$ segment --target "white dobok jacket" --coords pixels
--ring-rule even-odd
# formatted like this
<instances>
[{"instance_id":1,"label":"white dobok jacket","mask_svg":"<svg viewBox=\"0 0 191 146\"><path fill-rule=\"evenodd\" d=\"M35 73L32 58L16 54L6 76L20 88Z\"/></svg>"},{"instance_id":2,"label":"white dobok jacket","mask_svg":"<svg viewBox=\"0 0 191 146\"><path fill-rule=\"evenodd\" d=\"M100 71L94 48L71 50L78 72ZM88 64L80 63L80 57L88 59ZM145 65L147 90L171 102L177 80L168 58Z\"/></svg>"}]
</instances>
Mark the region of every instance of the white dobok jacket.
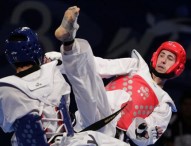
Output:
<instances>
[{"instance_id":1,"label":"white dobok jacket","mask_svg":"<svg viewBox=\"0 0 191 146\"><path fill-rule=\"evenodd\" d=\"M52 132L54 133L58 130L59 126L57 120L58 122L58 113L56 109L60 103L60 99L64 94L66 99L67 105L68 108L70 101L69 97L71 90L69 84L65 80L56 65L58 61L54 61L49 63L42 65L40 69L36 71L21 78L14 75L3 78L0 81L0 126L5 132L9 132L13 131L13 125L16 119L18 119L32 112L36 112L45 119L42 121L44 129L48 132Z\"/></svg>"}]
</instances>

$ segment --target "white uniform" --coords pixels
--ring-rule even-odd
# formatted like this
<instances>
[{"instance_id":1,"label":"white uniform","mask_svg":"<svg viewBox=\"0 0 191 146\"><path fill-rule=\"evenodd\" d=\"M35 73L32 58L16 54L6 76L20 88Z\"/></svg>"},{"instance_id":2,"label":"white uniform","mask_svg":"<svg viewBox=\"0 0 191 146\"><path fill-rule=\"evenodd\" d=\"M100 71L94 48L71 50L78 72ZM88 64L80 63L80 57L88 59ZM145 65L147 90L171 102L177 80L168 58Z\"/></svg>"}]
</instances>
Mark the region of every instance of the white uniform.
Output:
<instances>
[{"instance_id":1,"label":"white uniform","mask_svg":"<svg viewBox=\"0 0 191 146\"><path fill-rule=\"evenodd\" d=\"M38 112L40 116L44 118L43 125L44 129L48 132L56 132L59 127L57 120L58 118L58 114L55 109L59 105L61 97L65 95L67 106L69 106L69 95L71 91L69 84L65 80L56 65L58 61L54 61L49 63L42 65L40 69L36 71L21 78L14 76L9 76L1 79L0 82L0 125L4 132L9 132L13 131L13 125L16 119L18 119L26 115L31 112ZM51 121L47 120L51 118ZM47 137L51 137L48 134ZM55 120L57 122L52 122Z\"/></svg>"},{"instance_id":2,"label":"white uniform","mask_svg":"<svg viewBox=\"0 0 191 146\"><path fill-rule=\"evenodd\" d=\"M147 85L148 89L143 86L135 92L143 92L144 100L149 99L153 99L146 95L150 93L150 90L152 90L153 94L158 102L151 107L149 112L145 118L140 118L148 124L148 131L150 135L149 139L137 139L135 134L135 130L140 122L139 114L144 115L146 111L143 112L143 108L144 109L150 108L146 105L143 106L139 105L135 105L135 107L132 107L134 111L130 123L127 128L126 131L127 136L131 138L137 145L146 145L155 143L157 139L150 134L150 130L156 126L160 126L165 131L171 117L172 111L177 111L174 103L168 94L157 85L152 79L149 70L148 66L139 54L134 49L132 52L132 58L128 58L109 60L104 59L95 57L93 62L93 57L90 46L86 40L76 39L73 46L73 50L69 52L64 52L68 54L63 56L64 70L73 86L74 92L76 96L77 105L79 110L77 115L77 123L76 130L79 130L98 120L107 116L113 112L121 108L121 105L129 100L130 102L132 99L130 90L134 91L132 86L126 87L131 89L127 91L126 88L107 91L108 97L102 84L100 87L101 79L98 84L99 79L96 74L99 73L101 77L110 77L116 75L129 75L130 78L135 75L142 79ZM117 125L117 121L120 119L120 115L114 121L106 126L101 132L106 134L113 135L114 133L114 125ZM105 96L110 100L104 99ZM96 66L95 66L94 62L95 60ZM139 111L135 111L141 109L139 113Z\"/></svg>"}]
</instances>

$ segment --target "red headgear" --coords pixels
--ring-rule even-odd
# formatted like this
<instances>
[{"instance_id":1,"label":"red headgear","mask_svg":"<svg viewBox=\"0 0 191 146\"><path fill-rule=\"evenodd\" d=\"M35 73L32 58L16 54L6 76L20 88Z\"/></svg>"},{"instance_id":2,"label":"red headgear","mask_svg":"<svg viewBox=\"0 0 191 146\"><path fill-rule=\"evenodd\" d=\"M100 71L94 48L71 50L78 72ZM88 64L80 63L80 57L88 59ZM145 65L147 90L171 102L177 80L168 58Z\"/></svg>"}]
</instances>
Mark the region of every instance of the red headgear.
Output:
<instances>
[{"instance_id":1,"label":"red headgear","mask_svg":"<svg viewBox=\"0 0 191 146\"><path fill-rule=\"evenodd\" d=\"M169 74L173 73L175 77L176 76L179 76L183 71L185 67L186 59L186 53L184 49L179 43L172 41L168 41L161 44L161 45L154 53L151 60L151 64L152 68L154 68L155 69L158 57L158 56L162 50L166 50L171 52L175 54L176 56L176 60L175 64L170 67L165 74Z\"/></svg>"}]
</instances>

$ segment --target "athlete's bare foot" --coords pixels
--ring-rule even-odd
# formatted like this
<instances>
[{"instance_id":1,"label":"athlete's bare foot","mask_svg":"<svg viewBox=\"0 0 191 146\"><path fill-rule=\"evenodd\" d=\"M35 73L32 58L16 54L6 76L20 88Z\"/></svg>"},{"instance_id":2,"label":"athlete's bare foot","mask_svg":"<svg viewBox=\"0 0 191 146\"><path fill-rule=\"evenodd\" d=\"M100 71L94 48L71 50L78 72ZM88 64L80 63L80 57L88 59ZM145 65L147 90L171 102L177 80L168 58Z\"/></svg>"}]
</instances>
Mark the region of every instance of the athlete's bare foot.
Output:
<instances>
[{"instance_id":1,"label":"athlete's bare foot","mask_svg":"<svg viewBox=\"0 0 191 146\"><path fill-rule=\"evenodd\" d=\"M76 7L78 6L75 6L68 8L65 13L61 24L56 30L55 33L56 38L61 41L63 42L67 42L72 40L74 39L76 35L76 31L78 30L79 26L77 23L77 19L79 14L80 8Z\"/></svg>"}]
</instances>

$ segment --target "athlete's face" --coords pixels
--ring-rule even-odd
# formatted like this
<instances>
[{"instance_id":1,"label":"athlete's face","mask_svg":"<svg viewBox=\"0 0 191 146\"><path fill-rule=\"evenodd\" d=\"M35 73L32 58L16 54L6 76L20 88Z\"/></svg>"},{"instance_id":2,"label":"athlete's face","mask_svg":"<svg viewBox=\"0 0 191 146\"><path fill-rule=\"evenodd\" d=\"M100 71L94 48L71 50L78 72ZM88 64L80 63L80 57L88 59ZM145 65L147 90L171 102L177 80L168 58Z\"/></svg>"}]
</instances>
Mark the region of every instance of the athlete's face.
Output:
<instances>
[{"instance_id":1,"label":"athlete's face","mask_svg":"<svg viewBox=\"0 0 191 146\"><path fill-rule=\"evenodd\" d=\"M157 61L157 62L155 70L160 73L166 73L166 72L176 61L176 56L175 54L171 52L166 50L162 50L159 55Z\"/></svg>"}]
</instances>

